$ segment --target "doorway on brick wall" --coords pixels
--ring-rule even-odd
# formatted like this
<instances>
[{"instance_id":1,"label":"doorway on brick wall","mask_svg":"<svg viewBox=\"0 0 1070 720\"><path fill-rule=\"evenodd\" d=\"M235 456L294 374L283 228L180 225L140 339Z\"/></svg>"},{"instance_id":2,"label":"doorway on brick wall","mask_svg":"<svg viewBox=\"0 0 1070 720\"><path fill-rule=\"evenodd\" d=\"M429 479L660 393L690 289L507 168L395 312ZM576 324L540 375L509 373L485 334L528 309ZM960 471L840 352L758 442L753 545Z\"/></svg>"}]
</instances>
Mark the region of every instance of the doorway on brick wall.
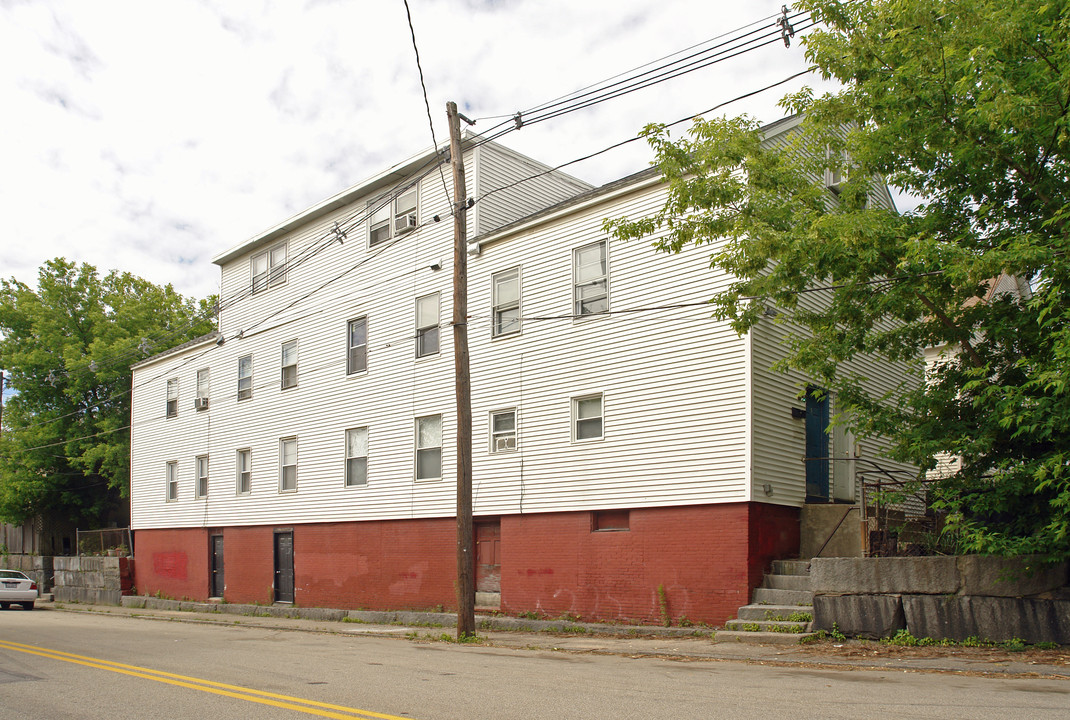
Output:
<instances>
[{"instance_id":1,"label":"doorway on brick wall","mask_svg":"<svg viewBox=\"0 0 1070 720\"><path fill-rule=\"evenodd\" d=\"M294 603L294 564L293 535L292 531L274 532L274 601L278 603Z\"/></svg>"},{"instance_id":2,"label":"doorway on brick wall","mask_svg":"<svg viewBox=\"0 0 1070 720\"><path fill-rule=\"evenodd\" d=\"M222 598L224 595L224 555L223 551L224 543L224 539L222 534L214 534L209 536L210 570L210 581L209 596L215 598Z\"/></svg>"},{"instance_id":3,"label":"doorway on brick wall","mask_svg":"<svg viewBox=\"0 0 1070 720\"><path fill-rule=\"evenodd\" d=\"M500 549L501 531L499 519L491 521L479 521L474 523L475 543L475 567L476 603L478 607L496 609L500 608L501 572L501 553Z\"/></svg>"}]
</instances>

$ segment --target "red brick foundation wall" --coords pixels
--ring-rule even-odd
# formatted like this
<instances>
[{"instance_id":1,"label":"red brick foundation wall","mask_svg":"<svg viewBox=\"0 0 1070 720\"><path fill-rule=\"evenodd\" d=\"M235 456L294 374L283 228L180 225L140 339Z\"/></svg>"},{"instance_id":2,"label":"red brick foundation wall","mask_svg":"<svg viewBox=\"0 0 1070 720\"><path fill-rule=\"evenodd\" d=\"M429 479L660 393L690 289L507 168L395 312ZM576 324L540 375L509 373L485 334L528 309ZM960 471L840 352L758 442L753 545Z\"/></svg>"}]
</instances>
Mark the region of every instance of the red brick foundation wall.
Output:
<instances>
[{"instance_id":1,"label":"red brick foundation wall","mask_svg":"<svg viewBox=\"0 0 1070 720\"><path fill-rule=\"evenodd\" d=\"M660 623L666 613L676 625L681 618L718 625L737 614L772 559L796 556L799 545L799 510L755 502L684 507L632 509L627 531L592 531L592 513L580 512L510 515L501 517L502 611L513 614L536 611L554 617L567 613L583 619L620 620ZM296 605L357 609L455 609L455 521L451 518L297 525L281 529L270 526L135 531L137 592L204 601L208 595L208 535L224 533L225 600L237 603L272 602L274 530L292 530L294 537L295 597Z\"/></svg>"}]
</instances>

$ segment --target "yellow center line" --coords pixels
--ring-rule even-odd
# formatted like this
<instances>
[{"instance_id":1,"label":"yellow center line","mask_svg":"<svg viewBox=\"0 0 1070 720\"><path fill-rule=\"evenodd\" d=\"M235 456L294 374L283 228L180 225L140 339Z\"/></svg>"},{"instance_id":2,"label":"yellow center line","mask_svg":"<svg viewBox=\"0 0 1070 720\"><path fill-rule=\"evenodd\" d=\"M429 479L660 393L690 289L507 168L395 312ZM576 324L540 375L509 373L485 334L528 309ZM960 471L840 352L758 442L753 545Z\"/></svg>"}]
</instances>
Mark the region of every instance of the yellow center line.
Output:
<instances>
[{"instance_id":1,"label":"yellow center line","mask_svg":"<svg viewBox=\"0 0 1070 720\"><path fill-rule=\"evenodd\" d=\"M331 704L232 685L96 658L0 639L0 648L109 671L200 691L323 717L351 720L354 716L384 720L412 720L412 718L379 713L372 711Z\"/></svg>"}]
</instances>

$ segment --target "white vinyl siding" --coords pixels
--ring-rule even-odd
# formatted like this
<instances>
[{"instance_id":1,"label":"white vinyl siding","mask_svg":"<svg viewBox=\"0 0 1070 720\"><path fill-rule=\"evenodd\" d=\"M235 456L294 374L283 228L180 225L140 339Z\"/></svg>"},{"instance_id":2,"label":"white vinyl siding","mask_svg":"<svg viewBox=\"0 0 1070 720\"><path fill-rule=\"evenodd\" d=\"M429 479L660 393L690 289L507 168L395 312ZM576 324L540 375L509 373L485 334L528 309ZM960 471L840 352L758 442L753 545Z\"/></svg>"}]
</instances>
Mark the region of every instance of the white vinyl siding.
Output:
<instances>
[{"instance_id":1,"label":"white vinyl siding","mask_svg":"<svg viewBox=\"0 0 1070 720\"><path fill-rule=\"evenodd\" d=\"M285 389L296 387L298 383L298 343L295 339L282 345L281 352L281 389Z\"/></svg>"},{"instance_id":2,"label":"white vinyl siding","mask_svg":"<svg viewBox=\"0 0 1070 720\"><path fill-rule=\"evenodd\" d=\"M166 464L165 477L166 487L165 485L166 501L171 502L178 500L178 463L173 461Z\"/></svg>"},{"instance_id":3,"label":"white vinyl siding","mask_svg":"<svg viewBox=\"0 0 1070 720\"><path fill-rule=\"evenodd\" d=\"M369 428L365 427L346 429L346 453L345 486L362 486L368 483Z\"/></svg>"},{"instance_id":4,"label":"white vinyl siding","mask_svg":"<svg viewBox=\"0 0 1070 720\"><path fill-rule=\"evenodd\" d=\"M298 479L297 475L298 467L298 446L296 438L284 438L279 441L279 492L296 492Z\"/></svg>"},{"instance_id":5,"label":"white vinyl siding","mask_svg":"<svg viewBox=\"0 0 1070 720\"><path fill-rule=\"evenodd\" d=\"M208 496L209 468L209 456L199 456L195 458L195 470L196 474L195 495L196 498L204 498Z\"/></svg>"},{"instance_id":6,"label":"white vinyl siding","mask_svg":"<svg viewBox=\"0 0 1070 720\"><path fill-rule=\"evenodd\" d=\"M439 353L439 293L434 293L416 299L416 357L422 357Z\"/></svg>"},{"instance_id":7,"label":"white vinyl siding","mask_svg":"<svg viewBox=\"0 0 1070 720\"><path fill-rule=\"evenodd\" d=\"M492 319L492 335L497 336L507 335L521 332L521 289L520 268L515 268L492 275L492 296L493 300Z\"/></svg>"},{"instance_id":8,"label":"white vinyl siding","mask_svg":"<svg viewBox=\"0 0 1070 720\"><path fill-rule=\"evenodd\" d=\"M436 480L442 477L441 467L442 441L442 419L440 415L435 415L416 418L415 423L416 446L415 457L415 480Z\"/></svg>"}]
</instances>

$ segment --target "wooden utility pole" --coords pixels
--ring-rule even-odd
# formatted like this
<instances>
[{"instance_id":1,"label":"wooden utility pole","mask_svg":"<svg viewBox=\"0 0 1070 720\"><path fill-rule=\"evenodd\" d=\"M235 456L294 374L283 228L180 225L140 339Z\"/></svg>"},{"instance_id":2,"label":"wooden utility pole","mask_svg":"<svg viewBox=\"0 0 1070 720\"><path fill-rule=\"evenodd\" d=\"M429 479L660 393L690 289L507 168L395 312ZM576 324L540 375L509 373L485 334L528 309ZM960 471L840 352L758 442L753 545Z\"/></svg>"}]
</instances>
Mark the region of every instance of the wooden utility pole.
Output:
<instances>
[{"instance_id":1,"label":"wooden utility pole","mask_svg":"<svg viewBox=\"0 0 1070 720\"><path fill-rule=\"evenodd\" d=\"M456 414L457 500L457 638L461 640L475 633L474 535L472 513L472 421L469 358L467 331L467 256L466 223L467 202L459 119L456 103L448 101L446 107L449 124L450 151L454 185L453 215L454 219L454 257L452 325L454 346Z\"/></svg>"}]
</instances>

